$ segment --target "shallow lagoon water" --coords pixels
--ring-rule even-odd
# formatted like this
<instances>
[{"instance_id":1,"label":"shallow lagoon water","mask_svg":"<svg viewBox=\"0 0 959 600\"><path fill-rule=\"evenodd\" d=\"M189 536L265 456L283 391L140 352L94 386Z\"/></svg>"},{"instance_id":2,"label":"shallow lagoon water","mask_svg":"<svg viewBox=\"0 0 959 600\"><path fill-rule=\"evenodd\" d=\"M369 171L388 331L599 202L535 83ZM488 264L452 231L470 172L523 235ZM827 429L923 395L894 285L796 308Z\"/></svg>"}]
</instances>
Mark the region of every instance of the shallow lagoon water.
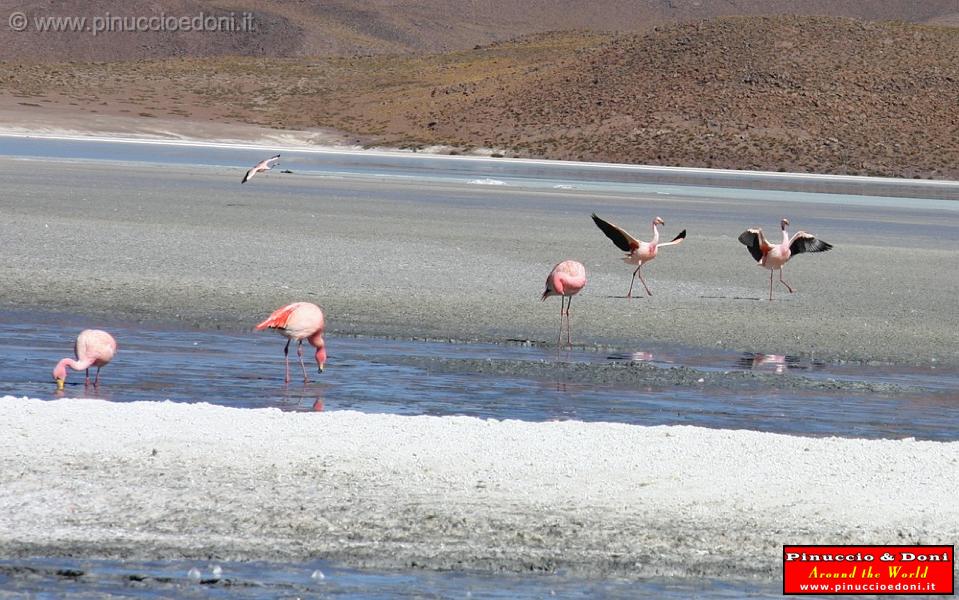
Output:
<instances>
[{"instance_id":1,"label":"shallow lagoon water","mask_svg":"<svg viewBox=\"0 0 959 600\"><path fill-rule=\"evenodd\" d=\"M798 435L946 440L959 439L959 411L957 375L939 370L833 365L804 359L761 354L701 353L679 348L626 352L577 349L567 350L531 345L463 344L328 336L329 361L325 373L317 374L311 351L303 351L311 383L303 384L302 371L291 348L291 384L283 384L283 338L272 332L223 332L99 323L72 316L45 316L29 324L21 314L0 316L0 360L5 368L0 394L38 398L91 397L115 401L207 402L238 407L276 407L286 410L344 410L411 415L461 415L485 418L539 421L570 419L648 425L690 425L729 429L749 429ZM85 386L83 374L70 372L64 392L57 394L50 373L58 359L72 354L73 339L82 328L94 326L109 329L119 341L118 357L103 370L100 387ZM590 378L591 369L636 362L649 366L622 382ZM691 384L688 370L672 384L671 369L694 368ZM746 371L767 374L753 381L736 378ZM863 386L893 386L890 393L861 390ZM696 372L720 384L697 383ZM475 367L496 367L491 373Z\"/></svg>"}]
</instances>

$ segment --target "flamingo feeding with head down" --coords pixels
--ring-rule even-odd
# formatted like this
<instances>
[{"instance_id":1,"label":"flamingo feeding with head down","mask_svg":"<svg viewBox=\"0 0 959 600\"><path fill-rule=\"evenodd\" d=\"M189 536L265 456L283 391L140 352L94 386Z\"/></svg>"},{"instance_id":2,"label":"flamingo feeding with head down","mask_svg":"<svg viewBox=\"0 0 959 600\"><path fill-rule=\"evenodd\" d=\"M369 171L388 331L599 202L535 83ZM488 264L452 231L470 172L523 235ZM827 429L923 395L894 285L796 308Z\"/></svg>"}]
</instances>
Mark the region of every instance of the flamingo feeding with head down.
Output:
<instances>
[{"instance_id":1,"label":"flamingo feeding with head down","mask_svg":"<svg viewBox=\"0 0 959 600\"><path fill-rule=\"evenodd\" d=\"M752 228L745 231L739 236L738 240L745 245L752 256L760 266L770 270L769 301L773 300L773 273L777 268L780 273L779 281L793 294L796 290L783 280L783 267L790 259L794 255L806 252L821 252L830 250L832 245L818 239L812 235L803 231L799 231L790 238L787 231L789 220L784 217L781 221L782 243L775 245L767 241L761 228Z\"/></svg>"},{"instance_id":2,"label":"flamingo feeding with head down","mask_svg":"<svg viewBox=\"0 0 959 600\"><path fill-rule=\"evenodd\" d=\"M57 384L57 389L62 391L67 375L66 366L78 371L86 371L85 385L89 385L89 368L93 366L97 367L97 371L93 386L98 386L100 369L111 361L117 351L117 345L115 340L107 331L88 329L82 331L77 337L74 349L77 359L65 358L59 361L53 371L53 377Z\"/></svg>"},{"instance_id":3,"label":"flamingo feeding with head down","mask_svg":"<svg viewBox=\"0 0 959 600\"><path fill-rule=\"evenodd\" d=\"M567 344L571 345L571 332L569 312L572 297L578 293L586 286L587 280L585 267L582 263L571 260L566 260L556 265L551 271L546 281L546 288L541 297L542 302L551 296L561 296L561 324L557 345L561 343L564 319L567 326Z\"/></svg>"},{"instance_id":4,"label":"flamingo feeding with head down","mask_svg":"<svg viewBox=\"0 0 959 600\"><path fill-rule=\"evenodd\" d=\"M270 170L277 165L273 162L279 160L281 154L278 154L268 159L263 160L247 171L240 184L247 183L256 173L263 172Z\"/></svg>"},{"instance_id":5,"label":"flamingo feeding with head down","mask_svg":"<svg viewBox=\"0 0 959 600\"><path fill-rule=\"evenodd\" d=\"M672 241L665 243L659 243L659 231L658 226L666 223L659 217L655 217L652 222L653 234L652 242L644 242L636 239L623 229L600 218L594 213L591 217L595 223L613 243L627 254L623 259L628 264L637 265L632 278L626 297L631 298L631 294L636 277L638 276L646 291L647 295L652 295L641 273L641 267L652 260L657 256L659 248L679 244L683 242L686 236L686 230L681 231Z\"/></svg>"},{"instance_id":6,"label":"flamingo feeding with head down","mask_svg":"<svg viewBox=\"0 0 959 600\"><path fill-rule=\"evenodd\" d=\"M288 339L287 343L284 349L285 363L285 382L290 383L290 371L288 355L290 341L297 340L297 353L303 370L304 382L308 384L309 380L303 359L302 343L305 339L316 348L315 357L319 372L323 372L327 356L323 337L325 325L324 313L320 307L314 304L306 302L296 302L277 309L268 318L256 326L255 330L262 330L268 328L277 330Z\"/></svg>"}]
</instances>

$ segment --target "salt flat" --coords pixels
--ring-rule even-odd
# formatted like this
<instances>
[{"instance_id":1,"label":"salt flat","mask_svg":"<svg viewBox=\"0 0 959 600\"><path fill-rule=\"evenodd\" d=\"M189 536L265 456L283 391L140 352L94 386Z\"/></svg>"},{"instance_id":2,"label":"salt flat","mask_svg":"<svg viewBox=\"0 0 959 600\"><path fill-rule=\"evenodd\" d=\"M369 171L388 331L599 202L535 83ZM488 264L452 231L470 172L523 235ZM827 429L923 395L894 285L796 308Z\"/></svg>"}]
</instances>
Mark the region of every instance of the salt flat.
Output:
<instances>
[{"instance_id":1,"label":"salt flat","mask_svg":"<svg viewBox=\"0 0 959 600\"><path fill-rule=\"evenodd\" d=\"M310 414L159 402L111 403L95 400L44 401L9 397L0 398L0 555L293 560L320 556L354 565L523 571L560 569L580 574L667 575L777 578L783 543L861 543L865 540L906 543L953 543L959 534L959 443L795 437L758 432L679 427L646 427L606 423L493 421L464 417L417 417L339 412Z\"/></svg>"}]
</instances>

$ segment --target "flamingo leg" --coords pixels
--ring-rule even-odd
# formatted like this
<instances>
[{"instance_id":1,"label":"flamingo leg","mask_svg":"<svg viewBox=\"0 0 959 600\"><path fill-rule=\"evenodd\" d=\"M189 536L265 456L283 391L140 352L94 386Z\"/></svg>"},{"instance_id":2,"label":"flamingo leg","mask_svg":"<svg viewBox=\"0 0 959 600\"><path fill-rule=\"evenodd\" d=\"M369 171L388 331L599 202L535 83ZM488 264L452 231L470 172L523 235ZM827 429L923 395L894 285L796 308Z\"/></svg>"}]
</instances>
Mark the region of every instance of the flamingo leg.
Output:
<instances>
[{"instance_id":1,"label":"flamingo leg","mask_svg":"<svg viewBox=\"0 0 959 600\"><path fill-rule=\"evenodd\" d=\"M788 283L783 280L783 269L779 270L780 274L779 281L785 285L789 291L790 293L794 293L795 291Z\"/></svg>"},{"instance_id":2,"label":"flamingo leg","mask_svg":"<svg viewBox=\"0 0 959 600\"><path fill-rule=\"evenodd\" d=\"M96 375L94 381L94 387L98 387L99 385L100 366L99 368L98 366L96 373Z\"/></svg>"},{"instance_id":3,"label":"flamingo leg","mask_svg":"<svg viewBox=\"0 0 959 600\"><path fill-rule=\"evenodd\" d=\"M304 377L304 383L309 383L309 379L308 377L303 359L302 343L302 339L298 341L297 352L303 373Z\"/></svg>"},{"instance_id":4,"label":"flamingo leg","mask_svg":"<svg viewBox=\"0 0 959 600\"><path fill-rule=\"evenodd\" d=\"M632 291L636 276L639 271L641 267L641 265L637 267L637 268L633 273L629 289L626 296L628 298L632 298Z\"/></svg>"},{"instance_id":5,"label":"flamingo leg","mask_svg":"<svg viewBox=\"0 0 959 600\"><path fill-rule=\"evenodd\" d=\"M289 361L288 357L289 347L291 340L288 340L284 348L285 366L285 383L290 383L290 374Z\"/></svg>"},{"instance_id":6,"label":"flamingo leg","mask_svg":"<svg viewBox=\"0 0 959 600\"><path fill-rule=\"evenodd\" d=\"M769 296L769 301L773 301L773 271L774 270L770 269L770 275Z\"/></svg>"},{"instance_id":7,"label":"flamingo leg","mask_svg":"<svg viewBox=\"0 0 959 600\"><path fill-rule=\"evenodd\" d=\"M638 276L646 291L648 296L652 295L642 275L641 270L641 264L637 269Z\"/></svg>"},{"instance_id":8,"label":"flamingo leg","mask_svg":"<svg viewBox=\"0 0 959 600\"><path fill-rule=\"evenodd\" d=\"M570 312L569 314L571 304L572 296L570 296L567 303L566 311L567 333L567 345L571 347L571 327Z\"/></svg>"},{"instance_id":9,"label":"flamingo leg","mask_svg":"<svg viewBox=\"0 0 959 600\"><path fill-rule=\"evenodd\" d=\"M561 346L562 335L563 329L564 309L565 297L561 295L561 307L560 311L561 321L560 328L557 340L557 347Z\"/></svg>"},{"instance_id":10,"label":"flamingo leg","mask_svg":"<svg viewBox=\"0 0 959 600\"><path fill-rule=\"evenodd\" d=\"M90 385L89 370L90 369L86 369L85 374L85 387Z\"/></svg>"}]
</instances>

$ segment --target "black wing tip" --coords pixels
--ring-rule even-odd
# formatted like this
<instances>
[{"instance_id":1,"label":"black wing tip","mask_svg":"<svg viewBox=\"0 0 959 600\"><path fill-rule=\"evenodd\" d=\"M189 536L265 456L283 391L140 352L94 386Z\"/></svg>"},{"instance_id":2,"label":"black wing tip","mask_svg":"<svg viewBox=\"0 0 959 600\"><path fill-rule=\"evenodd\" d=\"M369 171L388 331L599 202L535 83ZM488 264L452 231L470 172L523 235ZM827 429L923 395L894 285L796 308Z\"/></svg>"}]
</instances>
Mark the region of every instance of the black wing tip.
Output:
<instances>
[{"instance_id":1,"label":"black wing tip","mask_svg":"<svg viewBox=\"0 0 959 600\"><path fill-rule=\"evenodd\" d=\"M683 229L672 241L683 240L686 238L687 234L687 229Z\"/></svg>"}]
</instances>

